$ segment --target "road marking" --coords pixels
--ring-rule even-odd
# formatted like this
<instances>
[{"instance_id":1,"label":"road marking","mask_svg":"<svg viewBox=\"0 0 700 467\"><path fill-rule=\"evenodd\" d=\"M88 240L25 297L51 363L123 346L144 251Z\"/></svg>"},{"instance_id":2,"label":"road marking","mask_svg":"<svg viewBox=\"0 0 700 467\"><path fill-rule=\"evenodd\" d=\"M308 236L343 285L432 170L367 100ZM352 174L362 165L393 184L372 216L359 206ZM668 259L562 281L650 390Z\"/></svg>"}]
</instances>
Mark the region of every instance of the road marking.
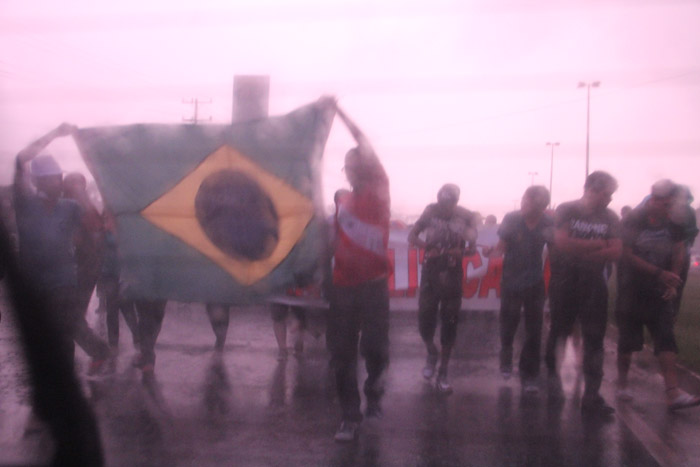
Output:
<instances>
[{"instance_id":1,"label":"road marking","mask_svg":"<svg viewBox=\"0 0 700 467\"><path fill-rule=\"evenodd\" d=\"M633 409L626 407L618 407L618 416L643 445L660 466L667 467L682 465L688 460L683 456L677 454L672 447L665 443Z\"/></svg>"}]
</instances>

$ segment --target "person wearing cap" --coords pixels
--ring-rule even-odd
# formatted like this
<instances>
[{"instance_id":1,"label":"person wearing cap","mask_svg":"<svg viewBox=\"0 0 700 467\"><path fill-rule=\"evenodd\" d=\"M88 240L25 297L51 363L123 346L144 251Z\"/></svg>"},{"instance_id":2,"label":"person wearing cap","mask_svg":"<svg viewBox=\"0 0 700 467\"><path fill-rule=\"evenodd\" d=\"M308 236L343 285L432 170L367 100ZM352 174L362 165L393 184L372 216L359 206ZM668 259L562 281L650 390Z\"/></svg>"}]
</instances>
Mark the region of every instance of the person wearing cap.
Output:
<instances>
[{"instance_id":1,"label":"person wearing cap","mask_svg":"<svg viewBox=\"0 0 700 467\"><path fill-rule=\"evenodd\" d=\"M618 296L615 315L619 330L617 367L618 375L616 396L622 401L634 398L627 385L632 353L642 350L644 342L644 326L648 329L654 344L654 352L658 359L666 390L666 399L669 410L677 410L700 405L700 397L690 395L680 389L676 368L676 358L678 350L674 334L674 300L679 292L685 249L685 233L683 228L672 221L670 216L679 187L669 180L661 180L653 185L648 200L629 214L623 222L623 257L619 264L618 285Z\"/></svg>"},{"instance_id":2,"label":"person wearing cap","mask_svg":"<svg viewBox=\"0 0 700 467\"><path fill-rule=\"evenodd\" d=\"M390 225L390 205L389 182L386 172L365 135L338 106L334 98L325 97L320 103L327 109L335 111L358 144L347 152L344 161L344 171L352 190L341 195L337 201L334 223L334 261L332 273L332 288L327 325L327 342L331 357L330 367L335 374L337 392L342 411L342 421L335 435L336 442L350 442L357 437L363 416L360 410L361 402L357 379L358 345L365 362L367 377L363 387L366 400L365 415L370 418L381 417L381 401L384 391L384 373L389 364L389 301L388 280L391 269L388 253L388 244Z\"/></svg>"},{"instance_id":3,"label":"person wearing cap","mask_svg":"<svg viewBox=\"0 0 700 467\"><path fill-rule=\"evenodd\" d=\"M513 342L520 321L521 309L523 314L525 335L519 361L519 374L525 393L534 394L540 391L537 383L540 367L540 357L541 335L545 297L545 286L543 270L543 249L553 241L553 220L544 212L551 201L549 191L543 186L530 186L524 193L521 202L521 209L506 214L498 230L499 242L489 256L496 257L503 255L503 268L501 284L501 301L499 317L501 346L500 355L500 370L505 380L509 379L512 374Z\"/></svg>"},{"instance_id":4,"label":"person wearing cap","mask_svg":"<svg viewBox=\"0 0 700 467\"><path fill-rule=\"evenodd\" d=\"M80 206L73 200L62 198L63 184L63 175L60 167L52 156L38 154L55 139L73 134L75 127L64 123L23 149L17 156L13 190L19 242L19 260L21 271L26 281L30 282L50 305L54 313L51 317L54 328L61 333L62 348L57 350L66 353L72 363L74 356L74 339L80 336L87 336L89 330L79 307L77 291L78 282L74 240L74 236L81 226L82 214ZM109 347L94 335L95 339L81 339L80 344L93 359L88 373L96 373L109 355Z\"/></svg>"},{"instance_id":5,"label":"person wearing cap","mask_svg":"<svg viewBox=\"0 0 700 467\"><path fill-rule=\"evenodd\" d=\"M419 332L427 350L427 359L421 375L427 380L431 380L435 374L436 366L439 359L439 367L435 383L438 390L448 394L453 390L447 379L448 365L456 337L458 319L462 300L463 266L463 255L475 252L477 232L474 213L458 205L460 190L458 186L453 184L446 184L438 191L437 202L428 205L409 233L408 243L424 250L419 293ZM440 351L435 344L434 340L438 319L438 312L441 323L440 336Z\"/></svg>"},{"instance_id":6,"label":"person wearing cap","mask_svg":"<svg viewBox=\"0 0 700 467\"><path fill-rule=\"evenodd\" d=\"M583 361L584 393L581 399L581 413L587 417L611 418L615 411L599 393L603 377L604 350L603 346L607 325L608 297L607 281L604 272L607 263L618 260L622 253L619 218L608 206L618 185L614 177L604 171L594 171L585 180L583 197L577 200L560 204L555 211L554 222L554 239L550 255L551 275L549 290L551 324L546 346L545 359L550 378L551 388L559 391L561 382L557 371L556 358L557 349L567 336L571 335L575 322L580 322L583 341Z\"/></svg>"}]
</instances>

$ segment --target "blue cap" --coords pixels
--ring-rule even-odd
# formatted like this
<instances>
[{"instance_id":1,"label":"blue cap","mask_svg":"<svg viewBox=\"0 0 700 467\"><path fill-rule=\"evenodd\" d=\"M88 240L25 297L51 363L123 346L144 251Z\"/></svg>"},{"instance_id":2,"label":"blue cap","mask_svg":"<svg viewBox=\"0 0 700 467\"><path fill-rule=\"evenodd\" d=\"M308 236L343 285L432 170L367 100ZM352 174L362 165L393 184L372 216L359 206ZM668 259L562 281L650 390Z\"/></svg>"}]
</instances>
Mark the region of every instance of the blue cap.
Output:
<instances>
[{"instance_id":1,"label":"blue cap","mask_svg":"<svg viewBox=\"0 0 700 467\"><path fill-rule=\"evenodd\" d=\"M34 158L31 162L31 172L34 177L39 177L61 175L62 171L59 165L51 155L41 155Z\"/></svg>"}]
</instances>

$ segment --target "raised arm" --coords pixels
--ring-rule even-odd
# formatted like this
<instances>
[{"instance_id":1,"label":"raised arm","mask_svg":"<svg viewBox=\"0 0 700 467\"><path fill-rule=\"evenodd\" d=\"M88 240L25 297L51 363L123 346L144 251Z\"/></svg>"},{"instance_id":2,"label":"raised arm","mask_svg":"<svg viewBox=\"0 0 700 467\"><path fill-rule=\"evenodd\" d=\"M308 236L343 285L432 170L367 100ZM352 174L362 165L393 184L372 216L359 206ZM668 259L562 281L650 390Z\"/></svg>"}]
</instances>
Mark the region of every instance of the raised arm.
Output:
<instances>
[{"instance_id":1,"label":"raised arm","mask_svg":"<svg viewBox=\"0 0 700 467\"><path fill-rule=\"evenodd\" d=\"M358 148L362 151L363 155L376 156L372 147L364 133L360 129L336 103L336 111L338 115L350 132L350 133L357 143Z\"/></svg>"},{"instance_id":2,"label":"raised arm","mask_svg":"<svg viewBox=\"0 0 700 467\"><path fill-rule=\"evenodd\" d=\"M376 166L381 167L381 163L367 137L345 112L336 104L336 111L338 116L343 122L357 144L357 154L359 158L358 162L365 166Z\"/></svg>"},{"instance_id":3,"label":"raised arm","mask_svg":"<svg viewBox=\"0 0 700 467\"><path fill-rule=\"evenodd\" d=\"M77 127L71 124L63 123L62 124L30 144L18 153L16 159L16 166L14 182L15 182L15 189L24 190L28 188L28 181L26 175L26 164L34 158L56 138L71 135L76 131Z\"/></svg>"},{"instance_id":4,"label":"raised arm","mask_svg":"<svg viewBox=\"0 0 700 467\"><path fill-rule=\"evenodd\" d=\"M19 152L17 156L17 164L25 164L35 157L47 146L55 139L59 137L71 135L77 130L77 126L67 123L63 123L32 143Z\"/></svg>"}]
</instances>

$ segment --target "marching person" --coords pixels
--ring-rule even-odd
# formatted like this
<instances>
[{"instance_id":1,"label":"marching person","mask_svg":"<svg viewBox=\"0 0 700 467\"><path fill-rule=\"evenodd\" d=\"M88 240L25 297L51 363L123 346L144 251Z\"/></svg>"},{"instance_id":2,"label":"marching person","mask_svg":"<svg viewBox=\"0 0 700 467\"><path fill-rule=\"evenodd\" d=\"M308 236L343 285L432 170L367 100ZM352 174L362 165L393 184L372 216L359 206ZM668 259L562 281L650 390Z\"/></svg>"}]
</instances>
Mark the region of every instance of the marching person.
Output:
<instances>
[{"instance_id":1,"label":"marching person","mask_svg":"<svg viewBox=\"0 0 700 467\"><path fill-rule=\"evenodd\" d=\"M606 263L618 260L622 253L619 218L608 206L618 186L616 180L607 172L595 171L586 178L582 199L561 204L555 211L553 247L551 253L551 277L549 290L551 317L551 325L546 347L545 360L550 376L557 379L556 352L559 342L571 334L576 320L580 322L583 340L583 370L585 386L581 404L582 415L609 417L616 411L604 401L599 392L603 376L603 343L607 326L608 289L604 272Z\"/></svg>"},{"instance_id":2,"label":"marching person","mask_svg":"<svg viewBox=\"0 0 700 467\"><path fill-rule=\"evenodd\" d=\"M108 343L114 356L118 351L120 328L119 317L120 311L131 333L134 346L139 344L137 319L133 301L123 297L121 291L121 270L118 252L118 244L115 219L113 215L108 209L103 214L104 238L103 236L104 254L97 286L97 292L100 299L100 308L106 312L106 322Z\"/></svg>"},{"instance_id":3,"label":"marching person","mask_svg":"<svg viewBox=\"0 0 700 467\"><path fill-rule=\"evenodd\" d=\"M79 346L84 349L92 348L99 349L99 353L105 356L110 356L111 352L107 345L88 325L86 319L89 304L99 278L104 257L104 235L105 231L102 217L95 206L90 200L87 191L87 181L84 175L78 172L73 172L65 175L63 182L63 194L65 198L73 200L81 207L81 222L74 238L76 263L77 267L77 300L78 306L81 311L82 319L77 331L75 339ZM93 361L88 372L93 374L98 372L104 363L104 359Z\"/></svg>"},{"instance_id":4,"label":"marching person","mask_svg":"<svg viewBox=\"0 0 700 467\"><path fill-rule=\"evenodd\" d=\"M460 190L458 186L453 184L446 184L438 191L437 202L428 205L408 235L408 243L425 250L422 268L419 297L419 332L428 352L426 364L421 375L428 381L433 377L439 359L439 367L435 384L438 391L449 394L453 389L447 380L449 360L454 346L462 300L462 286L464 275L462 260L468 247L469 252L475 251L477 233L474 216L471 212L458 205ZM441 323L440 340L440 350L435 346L434 337L438 320L438 311ZM425 232L425 239L421 239L420 235Z\"/></svg>"},{"instance_id":5,"label":"marching person","mask_svg":"<svg viewBox=\"0 0 700 467\"><path fill-rule=\"evenodd\" d=\"M524 193L521 202L521 210L506 214L498 231L499 242L490 256L504 255L501 285L501 302L499 318L501 343L500 358L500 370L505 380L512 375L513 341L520 319L522 308L525 330L525 337L519 360L519 372L525 393L536 393L540 390L536 381L539 375L541 335L545 297L545 288L543 270L543 252L545 245L551 244L553 237L553 221L544 213L550 201L549 191L544 186L531 186Z\"/></svg>"},{"instance_id":6,"label":"marching person","mask_svg":"<svg viewBox=\"0 0 700 467\"><path fill-rule=\"evenodd\" d=\"M389 182L385 170L365 136L331 98L324 98L321 104L333 107L357 143L356 147L348 151L345 157L344 172L353 190L338 200L335 218L335 241L332 291L328 319L327 339L331 357L331 367L335 373L337 391L342 410L342 420L334 439L339 442L349 442L356 438L363 417L359 407L361 403L357 380L358 342L365 361L367 376L364 386L367 417L381 416L381 400L384 390L383 374L389 363L389 307L388 278L390 271L388 247L390 212Z\"/></svg>"},{"instance_id":7,"label":"marching person","mask_svg":"<svg viewBox=\"0 0 700 467\"><path fill-rule=\"evenodd\" d=\"M666 399L669 410L676 410L700 405L700 397L690 395L680 390L676 368L677 346L673 330L675 313L674 303L682 284L681 276L686 248L685 242L686 236L683 227L672 222L670 216L679 187L669 180L662 180L652 185L650 198L627 216L623 223L624 253L619 266L618 297L616 311L616 318L619 330L617 366L618 370L617 397L622 400L632 400L632 394L628 388L628 376L633 352L642 350L644 339L644 327L648 328L654 343L654 352L658 359L665 386Z\"/></svg>"},{"instance_id":8,"label":"marching person","mask_svg":"<svg viewBox=\"0 0 700 467\"><path fill-rule=\"evenodd\" d=\"M62 169L52 156L38 154L56 138L73 135L77 127L64 123L26 147L17 155L15 177L13 186L19 242L19 259L21 271L25 279L31 281L47 302L54 314L50 317L55 327L61 334L62 349L55 349L66 353L72 362L74 358L74 339L79 339L81 345L92 358L88 374L97 374L110 354L108 345L96 336L88 327L82 312L78 289L78 266L75 254L75 235L83 228L84 217L80 205L73 200L61 197L64 189Z\"/></svg>"}]
</instances>

